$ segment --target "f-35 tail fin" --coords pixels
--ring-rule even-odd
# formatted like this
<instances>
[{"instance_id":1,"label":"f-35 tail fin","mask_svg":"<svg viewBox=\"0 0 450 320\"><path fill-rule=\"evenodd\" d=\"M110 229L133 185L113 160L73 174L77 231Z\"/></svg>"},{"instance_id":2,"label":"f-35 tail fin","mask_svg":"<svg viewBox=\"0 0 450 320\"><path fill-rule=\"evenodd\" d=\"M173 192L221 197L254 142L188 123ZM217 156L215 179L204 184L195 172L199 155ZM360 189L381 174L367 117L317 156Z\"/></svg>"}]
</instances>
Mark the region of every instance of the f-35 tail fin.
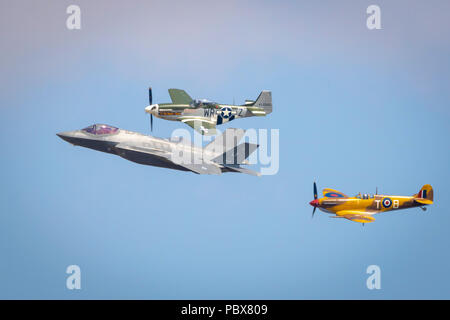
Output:
<instances>
[{"instance_id":1,"label":"f-35 tail fin","mask_svg":"<svg viewBox=\"0 0 450 320\"><path fill-rule=\"evenodd\" d=\"M238 165L243 163L260 145L245 142L223 153L212 160L213 162L226 165Z\"/></svg>"},{"instance_id":2,"label":"f-35 tail fin","mask_svg":"<svg viewBox=\"0 0 450 320\"><path fill-rule=\"evenodd\" d=\"M210 152L215 153L218 155L223 153L236 146L245 134L245 130L241 129L231 128L227 128L221 135L217 136L214 140L204 147L204 150Z\"/></svg>"}]
</instances>

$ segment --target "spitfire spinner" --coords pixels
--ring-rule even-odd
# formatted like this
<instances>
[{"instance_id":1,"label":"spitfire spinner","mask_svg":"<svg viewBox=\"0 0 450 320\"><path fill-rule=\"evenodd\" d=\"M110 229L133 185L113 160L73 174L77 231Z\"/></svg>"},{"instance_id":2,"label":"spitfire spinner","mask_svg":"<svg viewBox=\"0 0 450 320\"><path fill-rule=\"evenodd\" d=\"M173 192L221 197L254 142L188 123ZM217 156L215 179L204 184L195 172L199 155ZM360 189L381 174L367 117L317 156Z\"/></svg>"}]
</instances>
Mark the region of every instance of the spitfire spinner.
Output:
<instances>
[{"instance_id":1,"label":"spitfire spinner","mask_svg":"<svg viewBox=\"0 0 450 320\"><path fill-rule=\"evenodd\" d=\"M265 116L272 112L272 97L270 91L262 91L255 101L250 100L246 100L244 105L237 105L221 104L203 99L192 99L184 90L176 89L169 89L168 91L173 103L165 103L153 104L152 97L152 89L149 87L149 105L144 110L150 114L150 118L151 128L153 128L153 116L163 119L175 121L180 121L190 126L200 133L206 135L216 134L216 125L220 125L235 119L256 116Z\"/></svg>"},{"instance_id":2,"label":"spitfire spinner","mask_svg":"<svg viewBox=\"0 0 450 320\"><path fill-rule=\"evenodd\" d=\"M354 197L350 197L338 191L327 188L323 189L323 198L318 199L316 182L313 186L314 196L314 200L309 203L314 207L312 215L314 216L317 207L322 211L334 214L333 218L345 218L354 222L367 223L375 221L374 215L383 212L417 207L421 207L425 212L426 208L423 206L433 204L433 190L431 185L427 184L422 187L418 193L412 196L400 196L363 194L359 194Z\"/></svg>"}]
</instances>

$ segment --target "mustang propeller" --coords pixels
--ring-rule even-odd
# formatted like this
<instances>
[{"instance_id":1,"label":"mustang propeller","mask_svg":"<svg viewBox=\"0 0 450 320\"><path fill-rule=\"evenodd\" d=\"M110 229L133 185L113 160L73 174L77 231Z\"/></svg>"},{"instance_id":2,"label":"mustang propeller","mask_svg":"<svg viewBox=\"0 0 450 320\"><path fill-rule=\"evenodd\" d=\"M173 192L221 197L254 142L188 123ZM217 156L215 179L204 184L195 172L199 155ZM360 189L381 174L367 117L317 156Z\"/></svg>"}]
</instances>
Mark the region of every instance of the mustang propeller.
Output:
<instances>
[{"instance_id":1,"label":"mustang propeller","mask_svg":"<svg viewBox=\"0 0 450 320\"><path fill-rule=\"evenodd\" d=\"M149 104L151 107L152 103L152 89L153 88L149 87ZM150 123L151 131L153 131L153 115L154 114L150 113Z\"/></svg>"},{"instance_id":2,"label":"mustang propeller","mask_svg":"<svg viewBox=\"0 0 450 320\"><path fill-rule=\"evenodd\" d=\"M317 206L318 208L319 202L318 198L316 182L314 182L313 186L314 200L310 202L310 205L314 207L312 214L312 217L314 217L314 213L315 213Z\"/></svg>"}]
</instances>

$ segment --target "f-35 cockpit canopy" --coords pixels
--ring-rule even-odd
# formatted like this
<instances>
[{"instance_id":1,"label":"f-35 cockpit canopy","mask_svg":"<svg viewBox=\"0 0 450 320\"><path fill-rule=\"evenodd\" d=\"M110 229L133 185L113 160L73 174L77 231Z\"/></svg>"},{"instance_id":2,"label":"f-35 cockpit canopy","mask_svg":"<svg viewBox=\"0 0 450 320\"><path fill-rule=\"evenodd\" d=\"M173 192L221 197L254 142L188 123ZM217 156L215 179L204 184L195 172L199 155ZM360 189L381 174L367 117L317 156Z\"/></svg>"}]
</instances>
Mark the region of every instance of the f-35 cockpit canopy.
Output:
<instances>
[{"instance_id":1,"label":"f-35 cockpit canopy","mask_svg":"<svg viewBox=\"0 0 450 320\"><path fill-rule=\"evenodd\" d=\"M104 124L96 124L92 125L81 130L83 131L90 134L98 135L102 135L115 134L119 129L115 127Z\"/></svg>"}]
</instances>

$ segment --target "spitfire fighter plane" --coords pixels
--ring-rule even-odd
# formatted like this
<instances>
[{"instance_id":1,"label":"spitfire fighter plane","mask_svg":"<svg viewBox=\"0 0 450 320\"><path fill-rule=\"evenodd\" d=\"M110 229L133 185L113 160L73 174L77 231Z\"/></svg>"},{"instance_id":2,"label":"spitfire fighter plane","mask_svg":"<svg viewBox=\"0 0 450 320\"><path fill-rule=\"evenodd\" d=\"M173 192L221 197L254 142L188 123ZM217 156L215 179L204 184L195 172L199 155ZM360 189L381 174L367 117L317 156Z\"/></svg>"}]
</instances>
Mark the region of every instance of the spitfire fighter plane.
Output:
<instances>
[{"instance_id":1,"label":"spitfire fighter plane","mask_svg":"<svg viewBox=\"0 0 450 320\"><path fill-rule=\"evenodd\" d=\"M327 188L323 189L323 198L318 199L316 182L313 186L314 198L309 204L314 207L312 215L314 215L316 208L328 213L335 214L334 218L345 218L354 222L367 223L375 221L374 215L383 212L417 207L421 207L425 212L426 208L423 206L433 204L433 190L431 185L427 184L422 187L418 193L411 196L400 196L363 194L359 194L354 197L350 197L338 191Z\"/></svg>"},{"instance_id":2,"label":"spitfire fighter plane","mask_svg":"<svg viewBox=\"0 0 450 320\"><path fill-rule=\"evenodd\" d=\"M237 105L221 104L203 99L192 99L184 90L176 89L169 89L169 94L173 103L165 103L153 104L152 99L152 89L149 87L149 105L144 110L150 114L150 118L151 128L153 128L153 116L163 119L175 121L180 121L190 126L203 135L211 135L216 134L216 125L220 125L238 118L242 118L256 116L265 116L272 112L272 97L270 91L262 91L255 101L250 100L246 100L244 105Z\"/></svg>"},{"instance_id":3,"label":"spitfire fighter plane","mask_svg":"<svg viewBox=\"0 0 450 320\"><path fill-rule=\"evenodd\" d=\"M246 132L241 129L228 129L222 134L203 148L193 145L190 141L186 142L181 139L163 139L117 128L103 124L95 124L81 130L63 132L56 134L62 139L76 146L80 146L117 155L128 160L141 164L193 172L197 174L212 174L219 175L225 172L236 172L259 176L259 172L253 171L241 166L247 163L247 157L257 149L258 145L245 142L237 145Z\"/></svg>"}]
</instances>

